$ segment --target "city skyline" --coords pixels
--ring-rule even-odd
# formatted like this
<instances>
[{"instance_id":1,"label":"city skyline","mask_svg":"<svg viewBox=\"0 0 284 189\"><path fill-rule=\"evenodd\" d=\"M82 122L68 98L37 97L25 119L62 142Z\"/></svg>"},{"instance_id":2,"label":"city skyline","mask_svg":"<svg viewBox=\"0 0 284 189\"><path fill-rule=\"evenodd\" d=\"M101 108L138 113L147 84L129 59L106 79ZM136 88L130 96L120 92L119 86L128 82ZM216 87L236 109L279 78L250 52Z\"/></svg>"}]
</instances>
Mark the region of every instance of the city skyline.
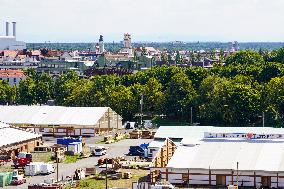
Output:
<instances>
[{"instance_id":1,"label":"city skyline","mask_svg":"<svg viewBox=\"0 0 284 189\"><path fill-rule=\"evenodd\" d=\"M20 1L14 0L0 0L1 5L0 12L0 35L5 35L5 21L17 21L17 38L22 41L31 42L94 42L98 40L100 34L104 35L105 42L117 42L121 41L123 37L123 33L132 33L133 42L142 41L148 41L163 42L179 40L188 42L195 41L219 41L223 42L236 40L242 42L279 42L284 40L284 28L281 24L281 19L284 15L280 8L284 6L284 2L280 0L269 1L265 0L234 0L230 1L222 0L178 0L174 1L168 0L142 1L120 0L94 0L96 1L82 0L39 1L31 0Z\"/></svg>"}]
</instances>

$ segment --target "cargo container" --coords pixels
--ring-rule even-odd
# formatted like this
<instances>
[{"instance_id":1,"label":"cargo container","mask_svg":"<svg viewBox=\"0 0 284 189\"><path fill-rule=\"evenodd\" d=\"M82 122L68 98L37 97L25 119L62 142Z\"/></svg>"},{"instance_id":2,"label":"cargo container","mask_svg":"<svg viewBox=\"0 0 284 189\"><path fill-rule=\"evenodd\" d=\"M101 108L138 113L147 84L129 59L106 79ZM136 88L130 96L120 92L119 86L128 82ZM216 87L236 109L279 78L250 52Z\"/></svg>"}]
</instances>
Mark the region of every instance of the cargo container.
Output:
<instances>
[{"instance_id":1,"label":"cargo container","mask_svg":"<svg viewBox=\"0 0 284 189\"><path fill-rule=\"evenodd\" d=\"M4 172L0 173L0 187L4 187L11 184L12 178L13 173L11 172Z\"/></svg>"}]
</instances>

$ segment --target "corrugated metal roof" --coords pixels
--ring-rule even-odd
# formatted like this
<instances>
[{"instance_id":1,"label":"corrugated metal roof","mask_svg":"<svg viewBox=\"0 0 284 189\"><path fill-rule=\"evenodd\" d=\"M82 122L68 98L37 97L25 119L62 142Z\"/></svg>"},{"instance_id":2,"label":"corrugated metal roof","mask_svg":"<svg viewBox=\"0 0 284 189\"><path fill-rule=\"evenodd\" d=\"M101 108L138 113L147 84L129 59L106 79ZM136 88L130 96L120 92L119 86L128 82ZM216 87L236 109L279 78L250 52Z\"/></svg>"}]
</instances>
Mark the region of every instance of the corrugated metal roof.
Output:
<instances>
[{"instance_id":1,"label":"corrugated metal roof","mask_svg":"<svg viewBox=\"0 0 284 189\"><path fill-rule=\"evenodd\" d=\"M87 126L92 126L96 125L100 118L108 111L108 107L73 107L51 106L0 106L0 120L6 123L15 124L23 124L46 125L66 125Z\"/></svg>"},{"instance_id":2,"label":"corrugated metal roof","mask_svg":"<svg viewBox=\"0 0 284 189\"><path fill-rule=\"evenodd\" d=\"M36 138L43 136L41 135L36 133L15 128L11 127L7 124L3 123L0 123L0 147L4 147L3 146L12 144L17 143L28 140Z\"/></svg>"}]
</instances>

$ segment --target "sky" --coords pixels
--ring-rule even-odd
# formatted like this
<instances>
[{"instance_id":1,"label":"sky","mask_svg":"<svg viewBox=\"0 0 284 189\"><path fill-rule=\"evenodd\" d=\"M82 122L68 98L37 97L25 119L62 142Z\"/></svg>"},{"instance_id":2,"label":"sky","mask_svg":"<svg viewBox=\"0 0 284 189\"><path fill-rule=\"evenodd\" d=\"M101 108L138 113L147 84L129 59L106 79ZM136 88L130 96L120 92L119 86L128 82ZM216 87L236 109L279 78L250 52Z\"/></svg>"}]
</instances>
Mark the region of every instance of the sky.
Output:
<instances>
[{"instance_id":1,"label":"sky","mask_svg":"<svg viewBox=\"0 0 284 189\"><path fill-rule=\"evenodd\" d=\"M17 21L17 39L26 42L97 42L101 33L106 42L118 42L122 40L124 33L131 33L133 41L153 41L157 42L178 41L192 42L199 41L218 41L225 42L229 41L250 42L284 42L284 0L0 0L0 35L5 35L5 21ZM12 33L12 27L9 32Z\"/></svg>"}]
</instances>

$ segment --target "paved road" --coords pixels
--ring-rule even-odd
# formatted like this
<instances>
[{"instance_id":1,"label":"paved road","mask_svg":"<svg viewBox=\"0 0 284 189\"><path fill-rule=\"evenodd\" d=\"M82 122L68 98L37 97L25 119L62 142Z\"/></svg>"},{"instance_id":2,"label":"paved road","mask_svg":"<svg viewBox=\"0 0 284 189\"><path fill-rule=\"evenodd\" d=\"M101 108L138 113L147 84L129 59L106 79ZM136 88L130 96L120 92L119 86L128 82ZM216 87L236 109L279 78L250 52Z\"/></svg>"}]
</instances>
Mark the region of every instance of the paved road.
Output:
<instances>
[{"instance_id":1,"label":"paved road","mask_svg":"<svg viewBox=\"0 0 284 189\"><path fill-rule=\"evenodd\" d=\"M152 140L146 139L126 139L112 144L106 145L104 145L109 147L108 152L108 153L105 157L111 158L119 156L122 156L128 153L129 146L136 145L138 145L142 143L148 143ZM59 178L66 178L66 176L73 175L75 170L78 168L94 167L97 163L98 159L102 157L89 157L91 158L82 159L78 161L75 163L66 164L60 163L59 166ZM27 179L27 183L16 187L14 186L9 186L4 188L10 189L17 188L21 189L25 189L28 188L28 183L34 184L43 183L44 179L53 178L57 179L56 178L56 173L45 176L37 176L31 177Z\"/></svg>"}]
</instances>

